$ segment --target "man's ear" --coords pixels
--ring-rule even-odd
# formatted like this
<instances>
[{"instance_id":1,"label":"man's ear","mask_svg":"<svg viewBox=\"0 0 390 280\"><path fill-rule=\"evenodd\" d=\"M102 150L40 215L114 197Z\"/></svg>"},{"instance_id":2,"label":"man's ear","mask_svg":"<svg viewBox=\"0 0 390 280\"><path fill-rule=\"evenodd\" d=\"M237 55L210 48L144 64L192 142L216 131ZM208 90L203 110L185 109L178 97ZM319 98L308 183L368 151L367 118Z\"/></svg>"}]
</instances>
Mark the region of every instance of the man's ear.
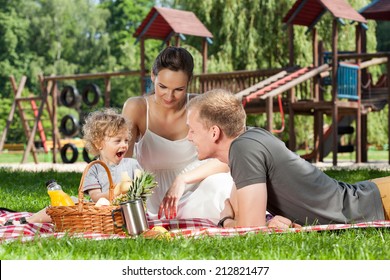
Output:
<instances>
[{"instance_id":1,"label":"man's ear","mask_svg":"<svg viewBox=\"0 0 390 280\"><path fill-rule=\"evenodd\" d=\"M222 131L221 130L217 125L213 125L211 128L212 137L215 142L219 140L221 136Z\"/></svg>"}]
</instances>

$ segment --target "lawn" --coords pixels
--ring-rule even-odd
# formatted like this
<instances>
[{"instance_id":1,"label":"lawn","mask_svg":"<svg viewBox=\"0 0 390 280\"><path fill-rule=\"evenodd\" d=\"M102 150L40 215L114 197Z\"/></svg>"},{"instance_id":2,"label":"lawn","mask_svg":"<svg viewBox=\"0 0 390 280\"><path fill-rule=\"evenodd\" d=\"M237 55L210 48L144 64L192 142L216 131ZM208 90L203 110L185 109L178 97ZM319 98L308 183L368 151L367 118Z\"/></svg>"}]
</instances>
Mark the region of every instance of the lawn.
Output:
<instances>
[{"instance_id":1,"label":"lawn","mask_svg":"<svg viewBox=\"0 0 390 280\"><path fill-rule=\"evenodd\" d=\"M344 231L278 234L250 234L243 236L225 238L219 237L204 237L196 239L190 239L180 238L172 240L147 240L142 238L130 239L95 241L67 237L62 239L40 238L34 241L25 243L15 242L0 245L0 259L5 260L31 259L49 260L130 260L238 260L327 260L385 260L390 259L390 230L382 229L357 229ZM12 172L6 169L0 169L0 192L1 202L0 206L20 211L36 212L49 204L49 199L45 187L45 182L53 178L57 180L69 194L76 195L81 174L73 172L60 173L51 171L43 172ZM369 169L350 170L329 170L325 172L333 177L344 181L351 182L390 175L390 171L380 171Z\"/></svg>"}]
</instances>

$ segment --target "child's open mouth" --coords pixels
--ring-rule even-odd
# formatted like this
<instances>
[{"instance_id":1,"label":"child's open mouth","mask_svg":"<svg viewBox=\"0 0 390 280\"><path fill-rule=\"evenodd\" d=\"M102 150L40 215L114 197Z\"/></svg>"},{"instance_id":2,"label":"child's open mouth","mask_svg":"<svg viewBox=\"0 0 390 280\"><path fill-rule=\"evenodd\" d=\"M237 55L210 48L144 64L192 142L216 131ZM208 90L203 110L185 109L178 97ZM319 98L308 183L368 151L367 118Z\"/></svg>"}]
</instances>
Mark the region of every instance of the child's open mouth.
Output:
<instances>
[{"instance_id":1,"label":"child's open mouth","mask_svg":"<svg viewBox=\"0 0 390 280\"><path fill-rule=\"evenodd\" d=\"M122 152L118 152L117 151L116 156L120 158L125 154L125 151L120 151Z\"/></svg>"}]
</instances>

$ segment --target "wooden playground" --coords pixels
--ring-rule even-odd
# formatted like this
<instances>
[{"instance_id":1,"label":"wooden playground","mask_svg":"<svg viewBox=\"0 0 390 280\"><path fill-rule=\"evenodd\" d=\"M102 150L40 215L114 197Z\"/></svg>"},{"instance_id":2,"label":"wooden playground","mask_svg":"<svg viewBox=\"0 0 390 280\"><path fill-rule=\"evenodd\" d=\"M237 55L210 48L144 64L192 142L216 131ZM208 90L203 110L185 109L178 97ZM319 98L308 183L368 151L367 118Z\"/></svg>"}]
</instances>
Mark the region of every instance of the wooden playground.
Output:
<instances>
[{"instance_id":1,"label":"wooden playground","mask_svg":"<svg viewBox=\"0 0 390 280\"><path fill-rule=\"evenodd\" d=\"M28 155L32 153L35 163L38 163L34 141L38 135L46 150L53 150L53 163L57 162L57 153L62 150L73 149L75 144L61 138L57 117L57 101L59 97L71 107L81 99L88 102L88 91L94 93L92 100L96 99L97 89L84 89L81 97L75 95L75 89L58 89L58 82L68 80L104 79L105 87L103 91L104 105L108 107L110 103L111 79L118 76L139 76L141 84L141 95L147 92L149 77L146 75L144 41L151 38L163 40L168 45L173 37L177 46L187 36L196 36L202 38L203 74L195 75L188 91L202 93L213 88L225 88L236 94L242 101L247 113L266 114L267 120L266 129L275 132L282 131L274 129L274 114L281 114L283 122L285 114L289 116L288 128L289 134L288 147L294 151L296 147L294 115L312 116L314 136L313 151L301 157L313 162L323 161L324 157L332 151L333 165L337 165L337 153L356 151L356 163L367 162L367 118L370 112L378 112L390 103L390 53L366 53L366 20L390 20L390 6L384 1L377 0L357 11L352 8L346 0L298 0L282 20L286 26L289 39L289 64L281 69L263 69L252 71L245 70L226 73L207 74L207 45L212 42L212 35L192 12L153 7L134 34L141 49L141 60L140 71L72 75L66 76L39 76L41 96L21 97L26 81L26 77L22 78L18 85L12 76L10 80L14 90L15 98L5 129L0 140L0 151L4 150L7 134L15 112L19 112L28 141L24 150L22 163L26 163ZM296 25L305 26L311 34L313 63L305 67L295 66L294 51L294 29ZM344 20L352 21L356 28L354 49L342 52L338 49L339 25L345 24ZM332 17L332 50L325 50L315 27L325 13L330 13ZM52 126L52 149L44 146L48 140L42 130L41 119L44 109L48 112ZM22 103L27 102L33 106L32 101L37 102L34 125L30 127L24 115ZM384 65L387 72L375 81L371 78L370 67ZM340 137L345 134L354 134L355 138L353 145L340 145ZM332 120L330 127L324 128L324 118L327 114ZM390 143L390 109L387 122L389 128L388 143ZM70 117L71 125L75 122ZM68 139L74 133L70 132Z\"/></svg>"}]
</instances>

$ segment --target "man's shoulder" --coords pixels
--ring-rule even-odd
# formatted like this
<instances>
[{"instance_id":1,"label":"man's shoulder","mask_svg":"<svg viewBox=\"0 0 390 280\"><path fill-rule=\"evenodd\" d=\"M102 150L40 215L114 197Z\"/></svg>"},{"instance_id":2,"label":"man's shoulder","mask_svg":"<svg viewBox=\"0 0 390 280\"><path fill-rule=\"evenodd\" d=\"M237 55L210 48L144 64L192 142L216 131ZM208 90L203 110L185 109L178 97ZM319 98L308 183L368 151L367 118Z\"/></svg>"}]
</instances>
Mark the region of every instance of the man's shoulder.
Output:
<instances>
[{"instance_id":1,"label":"man's shoulder","mask_svg":"<svg viewBox=\"0 0 390 280\"><path fill-rule=\"evenodd\" d=\"M248 139L260 137L264 137L273 136L268 131L262 128L258 127L247 127L246 131L240 135L239 139Z\"/></svg>"}]
</instances>

